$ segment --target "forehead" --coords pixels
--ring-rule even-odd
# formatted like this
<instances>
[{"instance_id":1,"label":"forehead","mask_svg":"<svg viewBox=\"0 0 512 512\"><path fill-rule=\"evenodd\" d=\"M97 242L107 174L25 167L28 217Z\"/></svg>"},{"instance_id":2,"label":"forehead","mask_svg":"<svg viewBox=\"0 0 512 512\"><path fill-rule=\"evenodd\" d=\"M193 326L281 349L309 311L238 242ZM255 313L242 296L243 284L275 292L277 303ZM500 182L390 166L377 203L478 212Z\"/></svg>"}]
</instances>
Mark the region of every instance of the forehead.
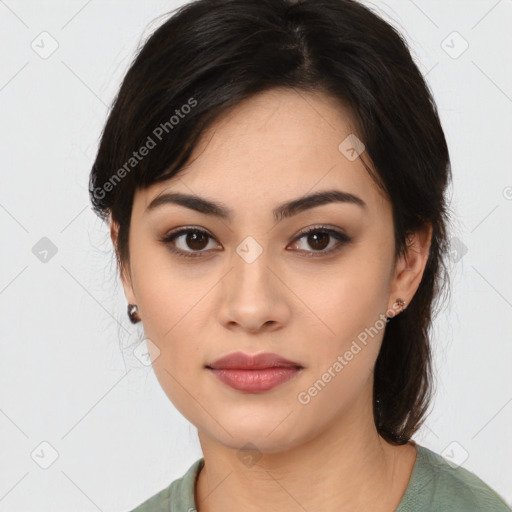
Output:
<instances>
[{"instance_id":1,"label":"forehead","mask_svg":"<svg viewBox=\"0 0 512 512\"><path fill-rule=\"evenodd\" d=\"M386 207L384 199L359 158L347 159L346 145L356 133L348 110L338 101L326 95L288 89L279 89L264 92L250 98L223 113L209 129L205 131L195 148L187 165L175 176L169 180L155 184L137 193L138 208L145 209L158 194L168 190L217 198L231 205L234 210L243 210L250 214L249 205L256 202L261 209L320 190L336 188L360 196L378 213L379 208Z\"/></svg>"}]
</instances>

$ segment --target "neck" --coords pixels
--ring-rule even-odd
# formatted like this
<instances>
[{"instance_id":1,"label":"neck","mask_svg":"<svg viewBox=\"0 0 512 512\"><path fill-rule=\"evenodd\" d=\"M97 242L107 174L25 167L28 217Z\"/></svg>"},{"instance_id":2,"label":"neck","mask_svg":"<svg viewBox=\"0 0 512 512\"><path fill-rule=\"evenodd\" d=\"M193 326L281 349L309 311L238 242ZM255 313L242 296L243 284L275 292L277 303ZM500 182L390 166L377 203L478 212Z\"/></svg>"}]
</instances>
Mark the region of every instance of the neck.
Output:
<instances>
[{"instance_id":1,"label":"neck","mask_svg":"<svg viewBox=\"0 0 512 512\"><path fill-rule=\"evenodd\" d=\"M197 512L265 511L300 510L327 512L331 511L344 512L359 510L386 511L394 510L405 492L416 457L416 450L412 444L394 446L384 440L378 433L373 422L373 413L370 421L362 421L369 416L359 409L347 414L305 442L285 451L258 454L260 458L252 465L245 463L237 456L238 450L220 444L200 431L199 436L205 463L198 477L195 493Z\"/></svg>"}]
</instances>

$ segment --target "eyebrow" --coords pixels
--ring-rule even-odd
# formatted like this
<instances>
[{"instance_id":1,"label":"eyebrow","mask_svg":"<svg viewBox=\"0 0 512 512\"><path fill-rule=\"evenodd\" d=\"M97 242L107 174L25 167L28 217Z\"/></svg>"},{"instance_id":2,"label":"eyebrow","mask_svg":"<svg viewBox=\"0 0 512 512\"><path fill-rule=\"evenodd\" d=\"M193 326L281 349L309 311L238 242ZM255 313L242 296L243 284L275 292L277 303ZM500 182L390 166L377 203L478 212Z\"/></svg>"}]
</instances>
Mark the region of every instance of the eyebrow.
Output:
<instances>
[{"instance_id":1,"label":"eyebrow","mask_svg":"<svg viewBox=\"0 0 512 512\"><path fill-rule=\"evenodd\" d=\"M312 208L332 203L343 203L356 205L365 210L368 205L359 197L350 193L338 190L327 190L298 198L287 202L273 209L272 213L276 221L291 217ZM159 195L153 199L144 212L151 211L162 205L169 204L176 204L196 211L200 213L217 217L228 221L232 219L234 212L221 203L203 198L196 195L191 195L174 192L170 192Z\"/></svg>"}]
</instances>

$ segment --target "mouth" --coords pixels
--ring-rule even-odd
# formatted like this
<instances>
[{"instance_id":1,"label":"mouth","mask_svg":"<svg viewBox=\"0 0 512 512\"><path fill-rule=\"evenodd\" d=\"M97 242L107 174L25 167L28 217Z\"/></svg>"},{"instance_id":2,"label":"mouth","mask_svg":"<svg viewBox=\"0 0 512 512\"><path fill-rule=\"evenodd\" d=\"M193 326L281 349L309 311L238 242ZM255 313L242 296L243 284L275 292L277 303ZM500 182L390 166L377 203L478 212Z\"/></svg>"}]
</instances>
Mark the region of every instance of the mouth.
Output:
<instances>
[{"instance_id":1,"label":"mouth","mask_svg":"<svg viewBox=\"0 0 512 512\"><path fill-rule=\"evenodd\" d=\"M266 353L253 355L236 352L223 357L205 366L210 372L226 385L236 390L251 393L257 393L267 391L287 382L303 370L303 366L296 362L284 358L276 354Z\"/></svg>"}]
</instances>

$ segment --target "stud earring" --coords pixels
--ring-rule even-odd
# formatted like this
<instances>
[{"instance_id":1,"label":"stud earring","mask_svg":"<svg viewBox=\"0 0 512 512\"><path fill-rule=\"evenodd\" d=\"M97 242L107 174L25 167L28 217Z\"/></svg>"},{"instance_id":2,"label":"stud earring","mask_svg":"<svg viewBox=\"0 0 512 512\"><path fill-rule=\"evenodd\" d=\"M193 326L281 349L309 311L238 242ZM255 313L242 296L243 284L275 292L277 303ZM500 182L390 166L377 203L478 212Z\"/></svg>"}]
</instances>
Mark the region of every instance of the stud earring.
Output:
<instances>
[{"instance_id":1,"label":"stud earring","mask_svg":"<svg viewBox=\"0 0 512 512\"><path fill-rule=\"evenodd\" d=\"M405 309L406 303L406 302L399 298L395 303L401 308L401 312Z\"/></svg>"},{"instance_id":2,"label":"stud earring","mask_svg":"<svg viewBox=\"0 0 512 512\"><path fill-rule=\"evenodd\" d=\"M135 324L141 321L140 317L138 314L138 309L136 304L133 304L129 303L127 309L128 316L131 322L131 323Z\"/></svg>"},{"instance_id":3,"label":"stud earring","mask_svg":"<svg viewBox=\"0 0 512 512\"><path fill-rule=\"evenodd\" d=\"M396 306L397 304L399 308L400 306L400 310L399 312L387 317L388 320L392 318L403 311L406 308L403 306L406 306L406 302L400 298L398 298L395 302Z\"/></svg>"}]
</instances>

